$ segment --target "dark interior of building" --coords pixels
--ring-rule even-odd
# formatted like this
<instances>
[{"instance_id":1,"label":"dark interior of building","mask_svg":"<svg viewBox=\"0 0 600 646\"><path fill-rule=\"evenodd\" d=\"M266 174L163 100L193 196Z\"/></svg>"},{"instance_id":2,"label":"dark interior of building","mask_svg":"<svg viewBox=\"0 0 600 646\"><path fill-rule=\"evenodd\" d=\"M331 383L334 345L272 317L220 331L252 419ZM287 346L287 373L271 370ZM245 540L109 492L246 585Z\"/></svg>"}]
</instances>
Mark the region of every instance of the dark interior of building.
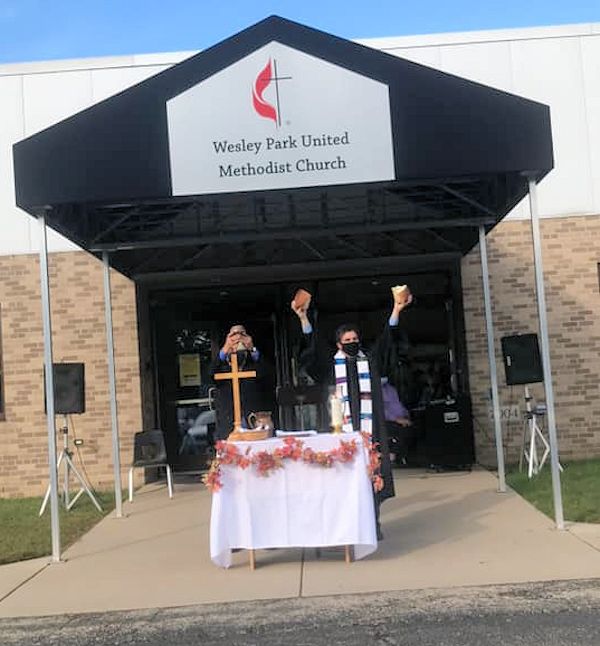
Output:
<instances>
[{"instance_id":1,"label":"dark interior of building","mask_svg":"<svg viewBox=\"0 0 600 646\"><path fill-rule=\"evenodd\" d=\"M213 396L210 366L232 324L243 323L267 365L269 378L264 388L273 395L264 402L271 409L278 428L328 427L324 401L291 407L285 393L294 392L303 385L297 364L302 338L299 322L289 306L297 288L303 287L313 295L310 317L322 338L327 340L333 355L335 330L340 323L351 322L359 327L364 348L371 348L387 323L392 304L391 286L400 282L409 284L414 294L414 302L403 312L400 323L409 338L408 354L400 359L392 357L383 369L413 418L408 456L413 464L428 462L418 427L421 411L432 402L467 392L460 289L455 272L450 269L400 275L377 275L305 281L150 292L149 296L154 368L154 406L157 425L165 429L171 461L182 470L204 469L213 447L212 429L214 424ZM182 367L191 361L196 367L187 375Z\"/></svg>"}]
</instances>

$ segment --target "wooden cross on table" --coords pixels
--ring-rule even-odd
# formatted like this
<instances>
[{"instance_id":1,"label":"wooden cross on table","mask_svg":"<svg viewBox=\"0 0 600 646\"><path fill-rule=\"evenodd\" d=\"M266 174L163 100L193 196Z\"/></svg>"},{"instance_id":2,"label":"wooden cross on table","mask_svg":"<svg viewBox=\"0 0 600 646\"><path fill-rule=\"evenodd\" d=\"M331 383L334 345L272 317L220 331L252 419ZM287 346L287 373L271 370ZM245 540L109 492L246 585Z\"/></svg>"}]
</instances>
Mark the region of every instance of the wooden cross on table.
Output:
<instances>
[{"instance_id":1,"label":"wooden cross on table","mask_svg":"<svg viewBox=\"0 0 600 646\"><path fill-rule=\"evenodd\" d=\"M234 415L234 423L233 432L239 432L242 427L241 420L240 380L246 378L256 378L256 371L239 371L238 366L238 358L236 352L232 352L230 356L231 366L231 372L227 373L218 373L214 375L214 380L231 380L232 384Z\"/></svg>"}]
</instances>

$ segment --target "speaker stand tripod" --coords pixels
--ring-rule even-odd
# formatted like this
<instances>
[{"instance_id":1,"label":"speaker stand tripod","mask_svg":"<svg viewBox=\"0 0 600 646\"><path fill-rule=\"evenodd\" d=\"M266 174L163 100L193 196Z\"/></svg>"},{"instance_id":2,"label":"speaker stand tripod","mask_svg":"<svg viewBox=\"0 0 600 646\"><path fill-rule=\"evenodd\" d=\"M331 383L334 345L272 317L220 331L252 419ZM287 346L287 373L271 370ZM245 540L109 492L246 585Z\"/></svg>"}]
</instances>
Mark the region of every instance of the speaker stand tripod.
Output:
<instances>
[{"instance_id":1,"label":"speaker stand tripod","mask_svg":"<svg viewBox=\"0 0 600 646\"><path fill-rule=\"evenodd\" d=\"M521 472L523 468L523 458L527 461L529 478L539 473L543 467L547 459L550 452L549 444L542 432L538 422L538 418L542 417L546 414L546 409L545 405L541 404L532 407L531 403L532 399L528 386L525 386L525 391L524 398L526 403L525 424L519 466ZM560 472L563 470L559 463Z\"/></svg>"},{"instance_id":2,"label":"speaker stand tripod","mask_svg":"<svg viewBox=\"0 0 600 646\"><path fill-rule=\"evenodd\" d=\"M57 464L57 473L62 465L64 469L63 480L63 501L66 511L70 510L84 492L86 493L96 508L101 512L103 511L98 501L92 492L90 487L84 478L77 469L72 460L72 453L69 448L68 439L68 423L67 416L64 414L64 426L59 429L63 436L63 448L58 457ZM81 487L72 499L70 496L70 477L71 471L79 483ZM43 515L50 496L50 485L48 485L39 513L39 517Z\"/></svg>"}]
</instances>

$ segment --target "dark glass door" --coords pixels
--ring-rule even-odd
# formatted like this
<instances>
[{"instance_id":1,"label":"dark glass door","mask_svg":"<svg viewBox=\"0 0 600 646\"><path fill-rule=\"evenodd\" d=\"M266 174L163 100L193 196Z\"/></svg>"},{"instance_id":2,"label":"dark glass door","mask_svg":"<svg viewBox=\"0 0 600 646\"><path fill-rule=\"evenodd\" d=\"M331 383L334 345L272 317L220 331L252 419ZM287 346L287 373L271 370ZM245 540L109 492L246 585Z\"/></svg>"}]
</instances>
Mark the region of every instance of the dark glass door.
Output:
<instances>
[{"instance_id":1,"label":"dark glass door","mask_svg":"<svg viewBox=\"0 0 600 646\"><path fill-rule=\"evenodd\" d=\"M156 350L156 381L158 385L158 418L165 436L170 463L177 471L197 471L207 468L214 451L215 409L216 388L211 380L210 367L233 321L230 312L233 308L213 308L214 320L205 320L208 307L204 303L204 309L192 310L192 306L165 305L155 308L152 315L155 332L154 342ZM260 390L263 394L263 409L272 411L275 422L279 425L279 417L275 399L280 361L275 335L275 315L257 316L252 309L239 299L236 308L236 320L242 321L260 352L262 366Z\"/></svg>"},{"instance_id":2,"label":"dark glass door","mask_svg":"<svg viewBox=\"0 0 600 646\"><path fill-rule=\"evenodd\" d=\"M205 468L212 455L215 417L212 402L213 393L210 372L212 357L218 343L215 322L183 320L169 311L163 310L155 313L157 360L157 377L159 388L159 418L165 435L169 460L174 469L181 471L190 470L195 471Z\"/></svg>"}]
</instances>

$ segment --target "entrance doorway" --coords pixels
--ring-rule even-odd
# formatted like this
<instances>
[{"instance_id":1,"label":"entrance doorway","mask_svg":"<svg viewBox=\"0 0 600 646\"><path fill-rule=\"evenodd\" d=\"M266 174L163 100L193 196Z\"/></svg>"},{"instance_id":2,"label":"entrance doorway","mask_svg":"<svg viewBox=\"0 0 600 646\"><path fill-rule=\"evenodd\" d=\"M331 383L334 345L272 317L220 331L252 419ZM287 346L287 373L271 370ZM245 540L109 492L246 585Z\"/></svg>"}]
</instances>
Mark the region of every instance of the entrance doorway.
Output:
<instances>
[{"instance_id":1,"label":"entrance doorway","mask_svg":"<svg viewBox=\"0 0 600 646\"><path fill-rule=\"evenodd\" d=\"M321 337L329 342L333 353L335 328L344 321L359 325L365 347L370 348L386 324L391 306L391 286L400 281L398 275L332 277L322 280L154 291L149 296L153 340L156 418L166 435L169 458L176 470L203 470L212 456L215 417L213 385L210 380L210 364L222 345L226 333L234 323L244 324L268 367L269 383L263 386L272 394L271 409L280 428L297 429L306 424L326 428L327 418L323 403L301 407L292 405L288 393L305 385L299 372L297 360L302 344L300 326L289 305L297 287L307 288L314 296L314 318ZM386 370L391 381L397 385L405 404L412 409L422 408L434 397L468 392L459 274L455 267L433 272L417 272L400 278L410 285L415 295L415 303L401 317L410 342L408 357L390 357ZM398 372L409 376L405 383L398 383ZM431 391L431 375L436 377L435 394ZM396 361L409 361L401 370Z\"/></svg>"},{"instance_id":2,"label":"entrance doorway","mask_svg":"<svg viewBox=\"0 0 600 646\"><path fill-rule=\"evenodd\" d=\"M165 434L169 460L176 471L194 471L204 469L212 457L214 442L216 390L211 379L211 365L223 343L226 334L233 324L243 323L261 351L262 361L269 367L264 385L265 391L275 393L278 370L276 319L273 309L272 291L267 286L247 291L239 288L188 290L184 293L155 295L151 299L151 320L153 332L156 418Z\"/></svg>"}]
</instances>

